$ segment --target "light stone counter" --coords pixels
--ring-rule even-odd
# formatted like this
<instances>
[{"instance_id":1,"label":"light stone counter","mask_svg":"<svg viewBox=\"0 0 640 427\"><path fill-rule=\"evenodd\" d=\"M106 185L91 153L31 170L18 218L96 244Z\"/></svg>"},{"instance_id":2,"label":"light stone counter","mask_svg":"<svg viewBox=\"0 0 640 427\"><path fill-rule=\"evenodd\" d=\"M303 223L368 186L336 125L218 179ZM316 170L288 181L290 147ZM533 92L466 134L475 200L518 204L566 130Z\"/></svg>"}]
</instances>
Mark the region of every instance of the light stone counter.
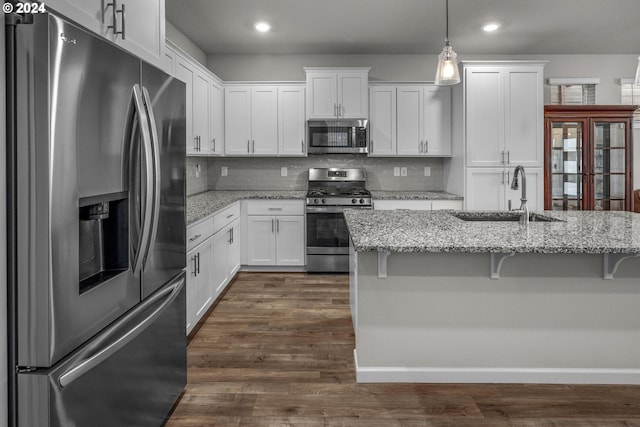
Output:
<instances>
[{"instance_id":1,"label":"light stone counter","mask_svg":"<svg viewBox=\"0 0 640 427\"><path fill-rule=\"evenodd\" d=\"M304 200L306 195L306 191L275 191L210 191L187 197L186 208L187 225L191 224L230 205L239 200L254 199L299 199Z\"/></svg>"},{"instance_id":2,"label":"light stone counter","mask_svg":"<svg viewBox=\"0 0 640 427\"><path fill-rule=\"evenodd\" d=\"M407 382L640 384L640 214L625 212L544 212L561 221L532 223L465 221L454 216L472 211L380 211L346 210L345 215L352 238L350 253L350 299L356 346L354 354L358 382Z\"/></svg>"},{"instance_id":3,"label":"light stone counter","mask_svg":"<svg viewBox=\"0 0 640 427\"><path fill-rule=\"evenodd\" d=\"M388 191L372 190L371 192L373 200L463 200L463 197L456 194L446 192L434 191Z\"/></svg>"}]
</instances>

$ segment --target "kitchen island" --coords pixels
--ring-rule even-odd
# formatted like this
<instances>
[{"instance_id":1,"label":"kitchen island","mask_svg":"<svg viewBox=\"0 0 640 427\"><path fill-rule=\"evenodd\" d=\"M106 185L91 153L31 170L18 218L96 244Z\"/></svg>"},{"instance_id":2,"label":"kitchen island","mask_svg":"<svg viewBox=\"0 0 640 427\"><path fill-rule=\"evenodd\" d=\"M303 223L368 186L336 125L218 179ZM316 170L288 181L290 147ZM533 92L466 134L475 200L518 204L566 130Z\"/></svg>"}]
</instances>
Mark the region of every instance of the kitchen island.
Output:
<instances>
[{"instance_id":1,"label":"kitchen island","mask_svg":"<svg viewBox=\"0 0 640 427\"><path fill-rule=\"evenodd\" d=\"M355 358L358 382L517 382L540 383L640 383L640 214L625 212L546 212L528 225L503 220L509 213L488 213L493 221L471 212L447 211L379 211L345 210L345 216L351 237L350 276L351 304L356 340Z\"/></svg>"}]
</instances>

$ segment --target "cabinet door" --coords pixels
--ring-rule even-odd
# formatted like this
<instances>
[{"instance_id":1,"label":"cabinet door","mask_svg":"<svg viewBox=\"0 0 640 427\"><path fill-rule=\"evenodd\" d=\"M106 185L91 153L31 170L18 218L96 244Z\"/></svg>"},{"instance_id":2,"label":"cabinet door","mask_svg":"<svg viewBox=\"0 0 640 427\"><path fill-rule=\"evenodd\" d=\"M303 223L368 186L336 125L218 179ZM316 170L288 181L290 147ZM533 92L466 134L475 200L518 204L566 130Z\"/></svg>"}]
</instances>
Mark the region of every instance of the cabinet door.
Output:
<instances>
[{"instance_id":1,"label":"cabinet door","mask_svg":"<svg viewBox=\"0 0 640 427\"><path fill-rule=\"evenodd\" d=\"M505 159L504 136L504 71L500 68L492 68L478 67L465 70L466 147L467 157L467 166L502 166Z\"/></svg>"},{"instance_id":2,"label":"cabinet door","mask_svg":"<svg viewBox=\"0 0 640 427\"><path fill-rule=\"evenodd\" d=\"M305 88L300 86L280 86L278 89L278 154L282 156L304 156L306 152L305 137Z\"/></svg>"},{"instance_id":3,"label":"cabinet door","mask_svg":"<svg viewBox=\"0 0 640 427\"><path fill-rule=\"evenodd\" d=\"M185 106L186 110L186 155L197 154L197 142L194 138L193 131L193 86L195 74L191 63L181 57L177 58L175 72L175 76L186 84L186 102Z\"/></svg>"},{"instance_id":4,"label":"cabinet door","mask_svg":"<svg viewBox=\"0 0 640 427\"><path fill-rule=\"evenodd\" d=\"M526 69L510 70L505 71L506 82L505 135L506 164L511 166L522 165L526 167L543 167L543 145L544 141L543 130L543 81L541 68Z\"/></svg>"},{"instance_id":5,"label":"cabinet door","mask_svg":"<svg viewBox=\"0 0 640 427\"><path fill-rule=\"evenodd\" d=\"M424 141L422 140L423 130L423 110L424 106L423 97L423 86L403 86L397 88L397 152L398 156L417 156L422 155L422 150L424 146Z\"/></svg>"},{"instance_id":6,"label":"cabinet door","mask_svg":"<svg viewBox=\"0 0 640 427\"><path fill-rule=\"evenodd\" d=\"M229 229L224 229L217 232L213 237L212 271L212 287L214 295L214 299L218 297L228 282L229 280L227 265L228 263L228 255L227 250L230 240L230 233Z\"/></svg>"},{"instance_id":7,"label":"cabinet door","mask_svg":"<svg viewBox=\"0 0 640 427\"><path fill-rule=\"evenodd\" d=\"M338 118L345 118L366 119L368 116L368 74L359 72L343 72L337 74L338 111Z\"/></svg>"},{"instance_id":8,"label":"cabinet door","mask_svg":"<svg viewBox=\"0 0 640 427\"><path fill-rule=\"evenodd\" d=\"M251 149L251 112L250 108L251 102L251 92L249 87L226 87L225 92L225 154L229 155L242 156L250 155Z\"/></svg>"},{"instance_id":9,"label":"cabinet door","mask_svg":"<svg viewBox=\"0 0 640 427\"><path fill-rule=\"evenodd\" d=\"M240 258L240 246L241 242L240 229L240 221L236 219L229 227L231 235L231 241L227 249L227 273L229 282L239 270L241 265Z\"/></svg>"},{"instance_id":10,"label":"cabinet door","mask_svg":"<svg viewBox=\"0 0 640 427\"><path fill-rule=\"evenodd\" d=\"M209 90L210 84L208 76L199 70L196 70L194 75L193 88L193 137L196 141L196 154L209 154L209 119L210 115L209 110Z\"/></svg>"},{"instance_id":11,"label":"cabinet door","mask_svg":"<svg viewBox=\"0 0 640 427\"><path fill-rule=\"evenodd\" d=\"M187 279L187 333L194 327L210 306L213 301L213 290L211 284L211 274L212 270L211 266L213 243L213 239L210 238L190 252L187 256L189 273Z\"/></svg>"},{"instance_id":12,"label":"cabinet door","mask_svg":"<svg viewBox=\"0 0 640 427\"><path fill-rule=\"evenodd\" d=\"M275 218L276 224L276 265L285 266L297 266L304 265L305 246L304 245L304 216L279 216Z\"/></svg>"},{"instance_id":13,"label":"cabinet door","mask_svg":"<svg viewBox=\"0 0 640 427\"><path fill-rule=\"evenodd\" d=\"M307 73L307 87L309 91L307 95L307 119L332 119L337 117L337 77L336 73Z\"/></svg>"},{"instance_id":14,"label":"cabinet door","mask_svg":"<svg viewBox=\"0 0 640 427\"><path fill-rule=\"evenodd\" d=\"M450 88L442 87L426 86L424 89L424 122L423 133L424 143L423 154L429 156L446 156L451 155L451 92Z\"/></svg>"},{"instance_id":15,"label":"cabinet door","mask_svg":"<svg viewBox=\"0 0 640 427\"><path fill-rule=\"evenodd\" d=\"M393 86L376 86L370 88L369 96L370 104L369 108L370 126L369 132L370 138L370 145L369 156L394 156L396 153L396 88Z\"/></svg>"},{"instance_id":16,"label":"cabinet door","mask_svg":"<svg viewBox=\"0 0 640 427\"><path fill-rule=\"evenodd\" d=\"M222 86L213 79L209 87L210 91L209 126L209 139L208 143L209 153L213 155L224 155L224 94Z\"/></svg>"},{"instance_id":17,"label":"cabinet door","mask_svg":"<svg viewBox=\"0 0 640 427\"><path fill-rule=\"evenodd\" d=\"M194 249L187 254L187 265L186 288L186 322L187 334L191 331L197 322L195 317L197 303L196 298L198 287L198 281L196 273L197 271L197 259L198 251Z\"/></svg>"},{"instance_id":18,"label":"cabinet door","mask_svg":"<svg viewBox=\"0 0 640 427\"><path fill-rule=\"evenodd\" d=\"M267 86L263 87L255 87L251 89L251 154L256 155L273 155L277 154L278 144L278 129L277 112L278 108L277 97L277 88L273 86Z\"/></svg>"},{"instance_id":19,"label":"cabinet door","mask_svg":"<svg viewBox=\"0 0 640 427\"><path fill-rule=\"evenodd\" d=\"M471 210L501 210L505 209L505 194L506 172L504 168L467 168L466 173L466 198L465 196L466 209Z\"/></svg>"},{"instance_id":20,"label":"cabinet door","mask_svg":"<svg viewBox=\"0 0 640 427\"><path fill-rule=\"evenodd\" d=\"M276 261L275 230L275 218L272 216L247 216L247 245L248 265L275 265Z\"/></svg>"}]
</instances>

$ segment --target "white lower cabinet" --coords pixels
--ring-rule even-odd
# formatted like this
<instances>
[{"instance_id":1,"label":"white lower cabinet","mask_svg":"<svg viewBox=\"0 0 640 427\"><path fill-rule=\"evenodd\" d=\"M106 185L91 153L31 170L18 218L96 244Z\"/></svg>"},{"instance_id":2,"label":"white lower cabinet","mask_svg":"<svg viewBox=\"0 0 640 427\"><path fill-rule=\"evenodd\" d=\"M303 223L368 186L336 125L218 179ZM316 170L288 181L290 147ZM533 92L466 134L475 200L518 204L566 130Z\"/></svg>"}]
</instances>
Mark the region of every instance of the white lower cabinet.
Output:
<instances>
[{"instance_id":1,"label":"white lower cabinet","mask_svg":"<svg viewBox=\"0 0 640 427\"><path fill-rule=\"evenodd\" d=\"M191 331L224 289L230 282L240 267L240 207L237 202L191 225L187 229L187 322L187 334Z\"/></svg>"},{"instance_id":2,"label":"white lower cabinet","mask_svg":"<svg viewBox=\"0 0 640 427\"><path fill-rule=\"evenodd\" d=\"M186 305L187 319L186 323L187 327L187 333L190 332L213 302L214 298L211 285L212 269L211 263L213 244L213 238L210 237L188 253L187 258L188 272L186 284L186 292L187 296Z\"/></svg>"},{"instance_id":3,"label":"white lower cabinet","mask_svg":"<svg viewBox=\"0 0 640 427\"><path fill-rule=\"evenodd\" d=\"M499 168L466 168L466 210L504 210L509 209L509 201L511 201L511 209L519 209L521 202L521 190L523 182L522 177L518 177L520 187L517 191L510 188L513 177L513 169ZM543 210L543 168L525 168L527 204L529 211Z\"/></svg>"},{"instance_id":4,"label":"white lower cabinet","mask_svg":"<svg viewBox=\"0 0 640 427\"><path fill-rule=\"evenodd\" d=\"M304 202L300 200L248 200L246 207L246 264L253 266L303 266L305 262L305 231Z\"/></svg>"},{"instance_id":5,"label":"white lower cabinet","mask_svg":"<svg viewBox=\"0 0 640 427\"><path fill-rule=\"evenodd\" d=\"M463 208L463 204L462 200L423 200L374 200L374 210L394 210L398 209L417 210L445 210L443 209L452 210L460 210Z\"/></svg>"}]
</instances>

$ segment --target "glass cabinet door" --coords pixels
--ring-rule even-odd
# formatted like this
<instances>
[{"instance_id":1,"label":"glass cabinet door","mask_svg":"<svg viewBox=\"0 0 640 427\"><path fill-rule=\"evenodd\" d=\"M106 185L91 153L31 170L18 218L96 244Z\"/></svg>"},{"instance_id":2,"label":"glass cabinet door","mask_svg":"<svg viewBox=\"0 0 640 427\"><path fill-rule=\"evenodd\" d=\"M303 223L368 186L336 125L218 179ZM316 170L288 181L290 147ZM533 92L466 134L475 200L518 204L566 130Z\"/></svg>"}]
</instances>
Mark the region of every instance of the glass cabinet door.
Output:
<instances>
[{"instance_id":1,"label":"glass cabinet door","mask_svg":"<svg viewBox=\"0 0 640 427\"><path fill-rule=\"evenodd\" d=\"M593 137L594 153L593 162L594 210L625 210L626 180L626 160L625 156L626 148L626 123L602 122L596 121L593 127Z\"/></svg>"},{"instance_id":2,"label":"glass cabinet door","mask_svg":"<svg viewBox=\"0 0 640 427\"><path fill-rule=\"evenodd\" d=\"M583 170L582 166L584 142L583 122L579 121L567 122L551 122L551 193L553 210L583 210Z\"/></svg>"}]
</instances>

